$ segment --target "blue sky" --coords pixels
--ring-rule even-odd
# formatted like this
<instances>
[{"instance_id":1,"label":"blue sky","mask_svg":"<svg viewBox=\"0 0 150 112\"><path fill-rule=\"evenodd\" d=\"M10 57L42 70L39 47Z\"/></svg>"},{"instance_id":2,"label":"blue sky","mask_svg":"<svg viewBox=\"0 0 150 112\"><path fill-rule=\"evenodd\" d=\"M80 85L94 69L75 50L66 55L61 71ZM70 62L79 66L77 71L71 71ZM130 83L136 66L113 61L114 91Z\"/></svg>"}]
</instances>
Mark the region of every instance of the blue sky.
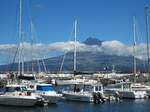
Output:
<instances>
[{"instance_id":1,"label":"blue sky","mask_svg":"<svg viewBox=\"0 0 150 112\"><path fill-rule=\"evenodd\" d=\"M144 38L144 6L150 6L150 0L23 0L23 13L22 20L23 24L22 26L25 33L25 40L29 42L29 19L30 15L32 16L36 35L37 35L37 42L44 43L46 44L61 41L65 41L69 40L69 38L72 28L73 20L76 18L78 21L78 33L77 40L82 41L89 37L95 37L101 40L118 40L126 44L132 44L133 39L132 36L133 35L132 28L132 16L135 15L137 19L137 23L139 35ZM0 44L17 43L18 41L17 33L18 33L19 4L19 0L0 0Z\"/></svg>"},{"instance_id":2,"label":"blue sky","mask_svg":"<svg viewBox=\"0 0 150 112\"><path fill-rule=\"evenodd\" d=\"M133 55L133 38L132 17L136 15L136 21L138 37L138 43L143 42L145 43L145 31L144 10L145 6L150 6L150 0L23 0L22 19L22 31L24 32L25 44L24 50L25 54L24 59L26 60L30 60L32 59L30 54L32 51L34 55L33 59L46 58L56 56L68 51L74 50L74 43L69 39L73 40L71 33L73 25L73 21L76 19L78 20L77 31L77 40L79 41L77 45L79 51L83 51L104 52L111 55L126 56ZM19 13L19 0L0 0L0 57L0 64L12 63L12 57L14 57L15 52L17 45L19 41L18 33ZM82 43L87 37L93 37L97 38L101 40L105 40L101 47L97 46L88 46ZM140 43L136 51L140 53L136 57L140 59L146 59L146 45ZM30 15L33 21L34 27L34 37L35 35L33 50L31 51L30 40L31 37L30 32ZM150 21L149 26L150 28ZM35 44L40 43L42 44Z\"/></svg>"}]
</instances>

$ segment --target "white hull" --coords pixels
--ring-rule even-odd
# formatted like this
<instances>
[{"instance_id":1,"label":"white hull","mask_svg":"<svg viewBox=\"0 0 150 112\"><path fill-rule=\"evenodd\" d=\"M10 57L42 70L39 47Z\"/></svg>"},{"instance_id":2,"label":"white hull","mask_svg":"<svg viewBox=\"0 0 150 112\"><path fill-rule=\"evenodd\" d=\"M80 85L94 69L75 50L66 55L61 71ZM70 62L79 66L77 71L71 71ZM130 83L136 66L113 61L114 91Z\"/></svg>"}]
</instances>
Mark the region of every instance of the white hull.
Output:
<instances>
[{"instance_id":1,"label":"white hull","mask_svg":"<svg viewBox=\"0 0 150 112\"><path fill-rule=\"evenodd\" d=\"M52 103L57 103L58 101L58 99L59 101L62 96L62 94L57 94L57 92L56 92L51 84L47 84L43 83L44 84L38 84L36 85L36 89L35 89L37 94L41 96L47 101L49 101L47 102L51 104Z\"/></svg>"},{"instance_id":2,"label":"white hull","mask_svg":"<svg viewBox=\"0 0 150 112\"><path fill-rule=\"evenodd\" d=\"M54 104L58 102L61 98L61 96L56 94L57 95L48 95L46 94L44 95L45 94L41 95L46 101L47 99L49 103L54 103Z\"/></svg>"},{"instance_id":3,"label":"white hull","mask_svg":"<svg viewBox=\"0 0 150 112\"><path fill-rule=\"evenodd\" d=\"M64 85L77 84L83 84L81 83L88 84L96 84L98 82L96 80L84 79L73 79L71 80L58 80L55 82L59 85Z\"/></svg>"},{"instance_id":4,"label":"white hull","mask_svg":"<svg viewBox=\"0 0 150 112\"><path fill-rule=\"evenodd\" d=\"M119 94L121 98L130 99L144 99L146 95L146 92L144 91L119 91Z\"/></svg>"},{"instance_id":5,"label":"white hull","mask_svg":"<svg viewBox=\"0 0 150 112\"><path fill-rule=\"evenodd\" d=\"M76 101L89 102L93 102L93 98L92 95L88 94L76 93L64 93L64 96L66 100Z\"/></svg>"},{"instance_id":6,"label":"white hull","mask_svg":"<svg viewBox=\"0 0 150 112\"><path fill-rule=\"evenodd\" d=\"M121 82L123 83L113 84L111 85L106 88L105 91L109 92L110 93L116 93L114 94L120 97L120 98L129 99L143 99L147 96L147 92L143 89L145 87L140 85L135 84L137 85L130 83L132 82Z\"/></svg>"},{"instance_id":7,"label":"white hull","mask_svg":"<svg viewBox=\"0 0 150 112\"><path fill-rule=\"evenodd\" d=\"M34 106L35 105L37 101L36 97L26 96L14 96L0 95L0 104L3 105L19 106Z\"/></svg>"}]
</instances>

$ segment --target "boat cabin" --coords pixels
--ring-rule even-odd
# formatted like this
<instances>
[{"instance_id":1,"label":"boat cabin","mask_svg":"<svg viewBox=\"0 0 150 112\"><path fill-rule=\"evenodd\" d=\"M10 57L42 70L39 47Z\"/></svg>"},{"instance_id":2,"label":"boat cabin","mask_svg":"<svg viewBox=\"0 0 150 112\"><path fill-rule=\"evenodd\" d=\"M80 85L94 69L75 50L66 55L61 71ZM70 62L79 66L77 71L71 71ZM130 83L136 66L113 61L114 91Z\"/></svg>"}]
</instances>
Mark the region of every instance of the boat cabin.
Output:
<instances>
[{"instance_id":1,"label":"boat cabin","mask_svg":"<svg viewBox=\"0 0 150 112\"><path fill-rule=\"evenodd\" d=\"M131 84L133 83L130 82L123 82L119 83L113 84L107 86L105 90L111 90L109 89L118 90L122 90L122 91L126 90L131 91L132 87L131 89Z\"/></svg>"},{"instance_id":2,"label":"boat cabin","mask_svg":"<svg viewBox=\"0 0 150 112\"><path fill-rule=\"evenodd\" d=\"M27 91L27 87L23 85L7 85L5 88L5 92L22 92Z\"/></svg>"},{"instance_id":3,"label":"boat cabin","mask_svg":"<svg viewBox=\"0 0 150 112\"><path fill-rule=\"evenodd\" d=\"M103 91L103 87L102 84L76 84L72 85L69 85L71 86L67 88L67 92L69 90L70 91L71 90L75 92L96 92L94 93L98 92L102 92Z\"/></svg>"},{"instance_id":4,"label":"boat cabin","mask_svg":"<svg viewBox=\"0 0 150 112\"><path fill-rule=\"evenodd\" d=\"M53 84L37 84L36 87L36 91L41 93L42 91L42 93L55 92L55 90L52 85Z\"/></svg>"}]
</instances>

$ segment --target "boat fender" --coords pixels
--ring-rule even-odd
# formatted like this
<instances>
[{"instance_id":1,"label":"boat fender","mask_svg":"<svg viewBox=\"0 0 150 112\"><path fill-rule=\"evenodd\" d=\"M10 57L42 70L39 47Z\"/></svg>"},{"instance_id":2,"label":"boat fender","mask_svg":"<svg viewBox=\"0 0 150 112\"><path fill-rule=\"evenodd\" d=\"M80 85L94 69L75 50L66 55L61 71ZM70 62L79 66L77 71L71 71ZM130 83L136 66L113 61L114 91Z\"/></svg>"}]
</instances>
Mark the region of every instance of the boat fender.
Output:
<instances>
[{"instance_id":1,"label":"boat fender","mask_svg":"<svg viewBox=\"0 0 150 112\"><path fill-rule=\"evenodd\" d=\"M26 96L26 93L19 93L19 96Z\"/></svg>"}]
</instances>

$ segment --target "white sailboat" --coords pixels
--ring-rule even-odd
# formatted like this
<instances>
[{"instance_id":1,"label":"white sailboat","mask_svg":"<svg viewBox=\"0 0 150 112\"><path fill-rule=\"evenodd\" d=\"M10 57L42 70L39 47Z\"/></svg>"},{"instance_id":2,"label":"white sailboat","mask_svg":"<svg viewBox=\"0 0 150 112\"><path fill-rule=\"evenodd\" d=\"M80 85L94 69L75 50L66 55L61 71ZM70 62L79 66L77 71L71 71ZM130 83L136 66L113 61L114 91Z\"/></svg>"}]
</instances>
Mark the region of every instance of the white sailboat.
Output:
<instances>
[{"instance_id":1,"label":"white sailboat","mask_svg":"<svg viewBox=\"0 0 150 112\"><path fill-rule=\"evenodd\" d=\"M150 62L149 57L149 42L148 35L149 37L148 30L148 14L147 14L149 10L149 8L147 7L145 7L145 22L146 32L147 46L147 50L148 64L148 73L150 73L149 68L149 60ZM135 83L132 84L132 86L133 90L138 91L136 90L146 91L147 92L147 96L150 96L150 85L147 85L143 83L144 84L138 83L136 83L136 79L135 78ZM136 66L134 68L134 74L136 74ZM135 58L134 65L136 65L136 59Z\"/></svg>"},{"instance_id":2,"label":"white sailboat","mask_svg":"<svg viewBox=\"0 0 150 112\"><path fill-rule=\"evenodd\" d=\"M132 87L132 82L120 82L122 83L113 84L109 85L104 89L107 94L112 94L116 95L117 94L120 98L127 99L142 99L146 97L147 95L146 91L136 90L135 91Z\"/></svg>"},{"instance_id":3,"label":"white sailboat","mask_svg":"<svg viewBox=\"0 0 150 112\"><path fill-rule=\"evenodd\" d=\"M134 54L134 81L133 83L129 82L123 82L116 84L110 85L105 89L107 92L111 92L117 94L115 93L119 93L119 95L121 98L134 99L142 99L146 97L147 95L146 89L145 88L149 89L146 86L139 83L136 83L136 55L135 57L136 51L136 30L135 15L133 18L133 24L134 40L133 52Z\"/></svg>"},{"instance_id":4,"label":"white sailboat","mask_svg":"<svg viewBox=\"0 0 150 112\"><path fill-rule=\"evenodd\" d=\"M102 101L104 97L103 91L103 87L102 84L95 84L95 81L94 83L90 81L87 81L87 82L83 79L72 79L74 80L69 80L73 82L71 84L74 86L73 89L65 90L62 92L66 100L79 101L90 102L94 102L96 99L97 98L99 102L100 98ZM74 46L74 74L76 74L76 44L77 28L77 20L75 20L74 25L74 39L75 43ZM94 93L97 94L95 93L99 93L99 98L97 97L95 97Z\"/></svg>"},{"instance_id":5,"label":"white sailboat","mask_svg":"<svg viewBox=\"0 0 150 112\"><path fill-rule=\"evenodd\" d=\"M34 106L38 100L39 96L32 94L28 94L30 93L25 90L27 90L26 87L22 85L17 85L11 84L9 85L5 85L7 86L3 89L5 89L4 94L1 94L0 97L0 104L6 105L19 106ZM22 54L23 45L22 28L22 16L21 18L22 14L22 0L20 0L19 9L19 38L20 40L18 48L19 49L18 58L19 59L18 64L18 75L20 76L24 74L24 68L23 57L22 57L23 53ZM20 59L21 61L21 56L22 58L22 63L21 65Z\"/></svg>"}]
</instances>

